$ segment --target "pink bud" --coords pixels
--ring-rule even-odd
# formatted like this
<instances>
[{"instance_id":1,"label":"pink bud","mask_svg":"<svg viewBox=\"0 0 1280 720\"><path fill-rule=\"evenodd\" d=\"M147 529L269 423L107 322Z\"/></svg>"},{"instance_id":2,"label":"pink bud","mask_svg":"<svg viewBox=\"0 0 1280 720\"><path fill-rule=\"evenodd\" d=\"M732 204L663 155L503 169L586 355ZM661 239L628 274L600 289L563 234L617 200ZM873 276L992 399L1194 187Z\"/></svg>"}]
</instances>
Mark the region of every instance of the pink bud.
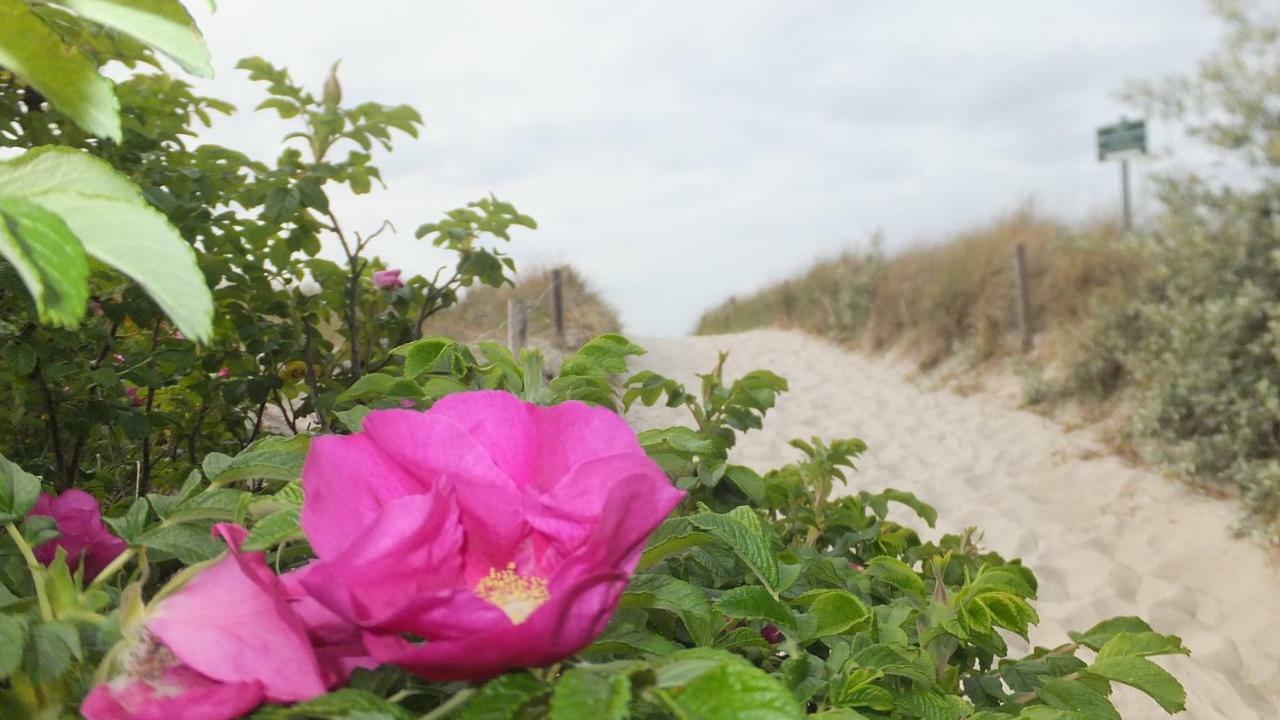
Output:
<instances>
[{"instance_id":1,"label":"pink bud","mask_svg":"<svg viewBox=\"0 0 1280 720\"><path fill-rule=\"evenodd\" d=\"M388 269L374 272L372 277L374 285L379 288L385 290L391 290L403 287L404 283L400 279L401 269Z\"/></svg>"},{"instance_id":2,"label":"pink bud","mask_svg":"<svg viewBox=\"0 0 1280 720\"><path fill-rule=\"evenodd\" d=\"M125 362L125 358L121 353L116 353L112 355L113 360L116 364L120 364Z\"/></svg>"},{"instance_id":3,"label":"pink bud","mask_svg":"<svg viewBox=\"0 0 1280 720\"><path fill-rule=\"evenodd\" d=\"M783 635L779 629L773 624L766 624L761 630L761 636L772 645L776 645L783 640Z\"/></svg>"},{"instance_id":4,"label":"pink bud","mask_svg":"<svg viewBox=\"0 0 1280 720\"><path fill-rule=\"evenodd\" d=\"M185 339L184 335L180 331L175 329L172 334L173 338L180 341Z\"/></svg>"},{"instance_id":5,"label":"pink bud","mask_svg":"<svg viewBox=\"0 0 1280 720\"><path fill-rule=\"evenodd\" d=\"M229 368L225 367L221 367L216 373L216 377L224 379L230 376Z\"/></svg>"},{"instance_id":6,"label":"pink bud","mask_svg":"<svg viewBox=\"0 0 1280 720\"><path fill-rule=\"evenodd\" d=\"M416 403L412 400L407 398L402 398L399 403L402 408L412 408L416 407Z\"/></svg>"},{"instance_id":7,"label":"pink bud","mask_svg":"<svg viewBox=\"0 0 1280 720\"><path fill-rule=\"evenodd\" d=\"M126 386L123 393L129 398L130 402L133 407L141 407L144 403L143 399L139 396L137 388L132 386Z\"/></svg>"},{"instance_id":8,"label":"pink bud","mask_svg":"<svg viewBox=\"0 0 1280 720\"><path fill-rule=\"evenodd\" d=\"M849 562L848 564L849 568L857 572L861 572L865 570L865 566L855 562Z\"/></svg>"}]
</instances>

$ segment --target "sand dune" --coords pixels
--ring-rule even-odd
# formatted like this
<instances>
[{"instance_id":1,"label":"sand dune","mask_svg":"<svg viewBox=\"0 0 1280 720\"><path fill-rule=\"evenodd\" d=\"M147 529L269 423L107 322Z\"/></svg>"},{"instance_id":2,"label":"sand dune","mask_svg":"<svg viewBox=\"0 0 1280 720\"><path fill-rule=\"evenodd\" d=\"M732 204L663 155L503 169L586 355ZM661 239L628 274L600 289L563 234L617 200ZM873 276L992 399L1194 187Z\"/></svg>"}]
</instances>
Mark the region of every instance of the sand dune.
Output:
<instances>
[{"instance_id":1,"label":"sand dune","mask_svg":"<svg viewBox=\"0 0 1280 720\"><path fill-rule=\"evenodd\" d=\"M870 447L853 479L856 486L874 489L891 486L914 491L939 508L939 532L957 532L974 525L985 531L984 544L1010 557L1022 557L1039 576L1041 625L1032 633L1032 643L1053 646L1065 641L1068 629L1084 629L1110 615L1142 615L1159 631L1180 635L1194 655L1159 660L1188 687L1188 711L1180 717L1202 720L1280 719L1280 570L1273 550L1231 535L1237 509L1232 502L1209 498L1179 483L1111 456L1088 431L1068 432L1055 423L988 395L959 396L945 391L929 391L907 379L902 366L845 352L816 339L777 330L725 336L639 340L650 352L635 363L636 369L651 369L687 381L714 366L717 350L730 350L729 374L768 367L792 383L761 431L743 437L734 459L764 470L796 459L788 438L861 436ZM1167 717L1142 694L1120 687L1116 701L1127 719ZM639 428L685 419L673 411L638 408L628 415Z\"/></svg>"}]
</instances>

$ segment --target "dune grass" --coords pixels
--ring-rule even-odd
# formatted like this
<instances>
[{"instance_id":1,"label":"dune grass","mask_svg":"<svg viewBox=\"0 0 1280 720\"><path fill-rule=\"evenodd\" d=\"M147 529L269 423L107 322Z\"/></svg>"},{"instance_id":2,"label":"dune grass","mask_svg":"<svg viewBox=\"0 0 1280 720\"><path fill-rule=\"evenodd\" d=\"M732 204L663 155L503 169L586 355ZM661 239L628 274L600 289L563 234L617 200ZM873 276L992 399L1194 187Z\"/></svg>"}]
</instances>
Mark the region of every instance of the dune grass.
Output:
<instances>
[{"instance_id":1,"label":"dune grass","mask_svg":"<svg viewBox=\"0 0 1280 720\"><path fill-rule=\"evenodd\" d=\"M856 341L879 351L894 345L915 354L923 367L930 367L962 350L981 360L1017 350L1012 257L1016 243L1027 244L1033 319L1037 330L1056 329L1087 322L1096 303L1111 303L1132 291L1142 271L1138 256L1115 224L1101 221L1070 226L1025 209L942 241L887 255L876 246L869 252L848 252L816 264L803 275L772 285L744 298L732 298L703 314L696 329L699 334L714 334L767 326L797 328L843 342Z\"/></svg>"},{"instance_id":2,"label":"dune grass","mask_svg":"<svg viewBox=\"0 0 1280 720\"><path fill-rule=\"evenodd\" d=\"M549 346L555 340L550 291L551 268L535 268L519 273L514 287L495 288L480 286L469 289L458 304L431 318L423 329L427 335L443 335L468 343L484 340L505 342L508 299L523 299L528 305L528 337L531 344ZM576 348L598 334L620 331L620 321L615 309L573 268L566 266L563 270L566 346Z\"/></svg>"}]
</instances>

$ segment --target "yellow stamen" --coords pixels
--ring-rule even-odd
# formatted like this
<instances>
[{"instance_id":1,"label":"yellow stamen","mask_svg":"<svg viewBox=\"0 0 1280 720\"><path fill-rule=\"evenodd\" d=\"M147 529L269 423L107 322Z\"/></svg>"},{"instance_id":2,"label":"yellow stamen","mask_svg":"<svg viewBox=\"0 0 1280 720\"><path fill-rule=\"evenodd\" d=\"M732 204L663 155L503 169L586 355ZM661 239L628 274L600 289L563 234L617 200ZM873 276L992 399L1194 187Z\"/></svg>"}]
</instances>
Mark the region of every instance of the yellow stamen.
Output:
<instances>
[{"instance_id":1,"label":"yellow stamen","mask_svg":"<svg viewBox=\"0 0 1280 720\"><path fill-rule=\"evenodd\" d=\"M522 623L541 605L549 598L546 580L538 577L525 577L517 574L514 563L508 563L505 569L492 568L487 575L478 582L474 589L476 595L498 607L516 624Z\"/></svg>"}]
</instances>

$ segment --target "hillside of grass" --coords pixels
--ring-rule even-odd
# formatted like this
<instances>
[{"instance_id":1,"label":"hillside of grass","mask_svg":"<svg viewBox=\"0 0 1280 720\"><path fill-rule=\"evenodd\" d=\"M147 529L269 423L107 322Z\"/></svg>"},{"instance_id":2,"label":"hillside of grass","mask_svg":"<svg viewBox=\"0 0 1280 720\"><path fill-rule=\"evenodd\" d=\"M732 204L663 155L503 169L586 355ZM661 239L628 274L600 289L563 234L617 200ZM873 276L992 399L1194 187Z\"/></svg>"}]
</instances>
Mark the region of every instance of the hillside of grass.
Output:
<instances>
[{"instance_id":1,"label":"hillside of grass","mask_svg":"<svg viewBox=\"0 0 1280 720\"><path fill-rule=\"evenodd\" d=\"M524 300L528 308L528 337L530 344L545 347L553 346L555 339L550 288L551 268L539 268L520 272L516 279L516 285L499 288L479 286L468 289L458 304L430 318L423 329L426 334L447 336L468 343L484 340L506 343L508 300L514 298ZM617 312L574 268L565 266L563 272L566 347L576 348L593 337L604 333L619 332L621 327Z\"/></svg>"},{"instance_id":2,"label":"hillside of grass","mask_svg":"<svg viewBox=\"0 0 1280 720\"><path fill-rule=\"evenodd\" d=\"M1073 225L1053 220L1031 210L1022 210L954 237L887 255L877 248L867 252L850 252L819 262L800 276L777 283L745 297L731 298L701 315L696 333L716 334L769 326L800 329L841 342L854 342L877 351L892 347L909 352L925 369L961 352L976 362L1020 350L1015 314L1014 247L1021 242L1027 246L1033 324L1038 336L1051 329L1055 335L1085 323L1099 304L1111 304L1135 290L1142 269L1137 252L1113 223L1101 222ZM1055 342L1056 337L1036 338L1044 342Z\"/></svg>"}]
</instances>

